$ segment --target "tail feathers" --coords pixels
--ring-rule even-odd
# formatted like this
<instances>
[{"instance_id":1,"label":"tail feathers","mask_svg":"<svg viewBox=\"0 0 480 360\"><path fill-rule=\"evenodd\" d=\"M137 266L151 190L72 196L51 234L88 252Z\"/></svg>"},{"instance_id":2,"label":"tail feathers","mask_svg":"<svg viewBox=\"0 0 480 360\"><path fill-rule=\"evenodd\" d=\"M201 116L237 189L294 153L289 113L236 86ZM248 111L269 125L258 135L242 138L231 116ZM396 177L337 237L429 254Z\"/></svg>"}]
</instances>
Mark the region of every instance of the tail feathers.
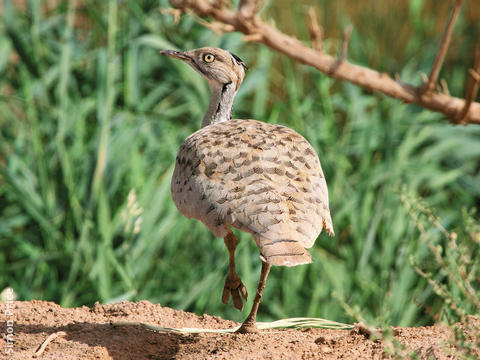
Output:
<instances>
[{"instance_id":1,"label":"tail feathers","mask_svg":"<svg viewBox=\"0 0 480 360\"><path fill-rule=\"evenodd\" d=\"M330 213L328 209L327 209L323 211L322 218L322 225L325 230L326 228L326 230L330 236L334 236L334 231Z\"/></svg>"},{"instance_id":2,"label":"tail feathers","mask_svg":"<svg viewBox=\"0 0 480 360\"><path fill-rule=\"evenodd\" d=\"M297 240L281 239L272 240L261 237L256 239L257 245L259 246L262 260L272 265L281 266L294 266L309 263L311 263L311 256L305 248Z\"/></svg>"}]
</instances>

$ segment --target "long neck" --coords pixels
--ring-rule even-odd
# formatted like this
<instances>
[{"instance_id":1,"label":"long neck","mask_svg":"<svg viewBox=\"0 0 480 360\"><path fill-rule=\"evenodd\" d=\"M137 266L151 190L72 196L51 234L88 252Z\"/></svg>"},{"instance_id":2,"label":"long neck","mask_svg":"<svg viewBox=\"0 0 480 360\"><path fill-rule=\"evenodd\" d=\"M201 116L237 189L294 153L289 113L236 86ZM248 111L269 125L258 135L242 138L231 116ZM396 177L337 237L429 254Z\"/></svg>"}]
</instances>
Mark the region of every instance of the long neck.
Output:
<instances>
[{"instance_id":1,"label":"long neck","mask_svg":"<svg viewBox=\"0 0 480 360\"><path fill-rule=\"evenodd\" d=\"M212 94L210 104L208 109L203 119L201 127L204 127L213 124L231 119L233 101L236 94L236 84L232 82L223 85L216 83L210 83Z\"/></svg>"}]
</instances>

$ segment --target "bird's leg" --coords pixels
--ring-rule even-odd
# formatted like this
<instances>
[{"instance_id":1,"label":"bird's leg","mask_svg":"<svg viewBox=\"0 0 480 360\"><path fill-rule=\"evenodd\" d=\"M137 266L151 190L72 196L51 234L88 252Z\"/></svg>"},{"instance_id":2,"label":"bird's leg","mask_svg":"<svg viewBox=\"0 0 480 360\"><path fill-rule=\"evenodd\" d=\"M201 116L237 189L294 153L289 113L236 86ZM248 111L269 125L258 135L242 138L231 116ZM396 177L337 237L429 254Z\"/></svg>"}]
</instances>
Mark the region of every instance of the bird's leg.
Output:
<instances>
[{"instance_id":1,"label":"bird's leg","mask_svg":"<svg viewBox=\"0 0 480 360\"><path fill-rule=\"evenodd\" d=\"M238 241L237 237L231 232L223 239L226 245L229 252L229 271L225 283L222 296L222 301L224 304L228 303L231 293L234 305L238 310L242 310L243 306L243 302L241 296L247 301L248 294L246 288L241 281L240 277L238 275L235 270L235 251Z\"/></svg>"},{"instance_id":2,"label":"bird's leg","mask_svg":"<svg viewBox=\"0 0 480 360\"><path fill-rule=\"evenodd\" d=\"M252 308L250 313L241 326L236 332L239 333L251 333L258 332L258 328L256 326L256 317L257 313L262 297L264 288L265 288L267 276L268 276L271 266L271 265L267 263L262 261L262 268L259 282L256 295L253 304Z\"/></svg>"}]
</instances>

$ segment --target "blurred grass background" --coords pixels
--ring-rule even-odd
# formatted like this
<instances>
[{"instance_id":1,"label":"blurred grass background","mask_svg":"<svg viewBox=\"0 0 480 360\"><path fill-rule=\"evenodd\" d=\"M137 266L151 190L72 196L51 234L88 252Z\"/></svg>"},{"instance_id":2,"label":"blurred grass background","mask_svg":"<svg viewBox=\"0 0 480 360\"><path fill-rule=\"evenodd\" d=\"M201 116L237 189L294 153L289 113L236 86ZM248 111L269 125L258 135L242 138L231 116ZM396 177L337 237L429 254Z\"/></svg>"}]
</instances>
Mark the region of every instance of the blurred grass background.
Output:
<instances>
[{"instance_id":1,"label":"blurred grass background","mask_svg":"<svg viewBox=\"0 0 480 360\"><path fill-rule=\"evenodd\" d=\"M437 264L400 197L419 198L439 216L444 227L458 233L458 241L471 257L472 285L478 292L480 279L479 241L475 234L480 202L480 126L451 126L441 115L331 79L313 69L297 64L261 45L244 43L240 34L216 35L185 15L177 25L171 16L159 10L169 8L168 1L2 1L0 26L0 289L11 285L22 300L47 299L65 306L144 299L174 308L217 315L238 321L243 320L249 310L260 271L259 253L250 237L242 233L237 255L238 271L251 295L243 313L221 303L221 293L229 262L223 240L214 238L203 224L181 217L170 197L170 181L177 149L183 140L198 128L209 101L209 85L186 65L156 55L159 49L190 49L208 45L226 48L240 56L250 68L235 102L234 116L288 125L304 135L318 151L329 187L331 211L337 236L320 235L312 251L314 262L308 266L272 269L258 320L266 320L307 315L352 323L356 312L369 321L403 326L429 324L447 315L448 303L410 264L409 255L434 275L436 281L450 287L455 301L469 311L468 301ZM325 46L332 55L339 50L344 26L351 23L354 27L348 55L350 61L401 76L402 80L420 85L422 72L429 73L452 2L431 0L289 1L268 3L261 16L274 19L281 30L307 40L306 15L310 5L316 6L325 29ZM461 96L479 32L480 6L475 0L465 1L441 75L454 95ZM435 227L428 231L436 245L448 248L449 243Z\"/></svg>"}]
</instances>

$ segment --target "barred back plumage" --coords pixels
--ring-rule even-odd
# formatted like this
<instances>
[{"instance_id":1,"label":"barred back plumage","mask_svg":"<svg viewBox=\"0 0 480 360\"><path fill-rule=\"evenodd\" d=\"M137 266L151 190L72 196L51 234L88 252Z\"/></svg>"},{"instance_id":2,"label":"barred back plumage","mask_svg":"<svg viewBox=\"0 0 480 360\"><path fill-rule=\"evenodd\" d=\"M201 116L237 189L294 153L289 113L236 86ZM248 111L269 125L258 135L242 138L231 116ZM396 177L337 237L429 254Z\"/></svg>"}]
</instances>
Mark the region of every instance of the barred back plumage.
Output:
<instances>
[{"instance_id":1,"label":"barred back plumage","mask_svg":"<svg viewBox=\"0 0 480 360\"><path fill-rule=\"evenodd\" d=\"M309 143L301 136L287 127L264 123L254 120L230 120L202 128L187 138L178 152L172 183L172 197L179 211L187 217L200 220L218 237L224 238L232 227L252 234L263 258L268 264L292 266L311 262L311 257L305 249L311 247L323 227L332 235L333 231L328 204L327 188L318 157Z\"/></svg>"}]
</instances>

